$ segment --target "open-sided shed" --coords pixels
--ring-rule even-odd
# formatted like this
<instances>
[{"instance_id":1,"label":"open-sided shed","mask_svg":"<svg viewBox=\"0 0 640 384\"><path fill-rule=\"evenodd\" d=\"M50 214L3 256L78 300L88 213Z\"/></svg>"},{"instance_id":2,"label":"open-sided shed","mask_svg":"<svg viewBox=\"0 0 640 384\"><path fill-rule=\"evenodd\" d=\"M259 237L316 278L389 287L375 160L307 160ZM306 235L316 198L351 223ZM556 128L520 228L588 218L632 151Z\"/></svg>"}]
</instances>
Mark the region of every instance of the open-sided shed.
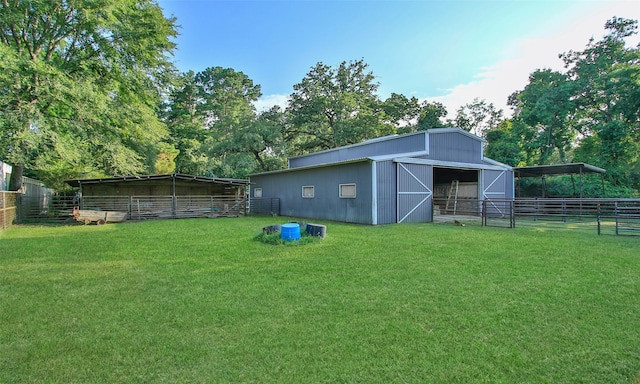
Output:
<instances>
[{"instance_id":1,"label":"open-sided shed","mask_svg":"<svg viewBox=\"0 0 640 384\"><path fill-rule=\"evenodd\" d=\"M462 193L461 198L476 202L487 199L511 199L514 195L513 171L511 167L484 157L483 150L483 139L459 128L441 128L409 134L384 137L357 144L290 158L288 169L249 175L252 186L252 199L279 199L279 214L290 216L367 224L382 224L408 222L429 222L433 220L434 207L455 184L456 195Z\"/></svg>"},{"instance_id":2,"label":"open-sided shed","mask_svg":"<svg viewBox=\"0 0 640 384\"><path fill-rule=\"evenodd\" d=\"M108 196L123 195L174 196L197 195L238 195L248 183L247 179L213 178L180 174L157 174L155 175L133 176L124 176L108 178L79 179L67 180L67 184L79 188L80 193L84 196Z\"/></svg>"},{"instance_id":3,"label":"open-sided shed","mask_svg":"<svg viewBox=\"0 0 640 384\"><path fill-rule=\"evenodd\" d=\"M78 179L65 181L70 185L79 189L80 201L84 209L97 209L123 211L128 211L131 219L157 218L235 216L244 214L246 209L246 187L250 181L243 179L219 178L213 178L180 174L159 174L140 176L124 176L108 178Z\"/></svg>"}]
</instances>

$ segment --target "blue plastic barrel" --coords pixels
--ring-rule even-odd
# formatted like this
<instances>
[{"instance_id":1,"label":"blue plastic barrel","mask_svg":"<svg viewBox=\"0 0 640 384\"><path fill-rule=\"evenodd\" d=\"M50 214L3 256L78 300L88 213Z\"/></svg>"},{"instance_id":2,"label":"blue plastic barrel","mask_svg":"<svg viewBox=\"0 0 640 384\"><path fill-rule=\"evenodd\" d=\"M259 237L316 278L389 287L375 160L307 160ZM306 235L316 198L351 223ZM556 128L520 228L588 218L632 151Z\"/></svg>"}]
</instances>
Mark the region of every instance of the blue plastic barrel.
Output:
<instances>
[{"instance_id":1,"label":"blue plastic barrel","mask_svg":"<svg viewBox=\"0 0 640 384\"><path fill-rule=\"evenodd\" d=\"M281 228L281 238L285 241L290 241L299 240L300 238L300 228L299 224L295 223L286 223L288 224L283 224Z\"/></svg>"}]
</instances>

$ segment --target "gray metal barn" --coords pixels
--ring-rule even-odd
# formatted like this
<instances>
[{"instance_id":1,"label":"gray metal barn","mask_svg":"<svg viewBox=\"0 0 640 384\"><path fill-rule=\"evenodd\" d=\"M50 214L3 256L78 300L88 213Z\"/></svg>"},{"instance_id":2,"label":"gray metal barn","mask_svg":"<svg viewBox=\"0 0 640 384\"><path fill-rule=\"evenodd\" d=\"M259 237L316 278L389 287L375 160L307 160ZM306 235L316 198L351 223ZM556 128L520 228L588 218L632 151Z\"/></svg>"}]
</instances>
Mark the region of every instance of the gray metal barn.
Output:
<instances>
[{"instance_id":1,"label":"gray metal barn","mask_svg":"<svg viewBox=\"0 0 640 384\"><path fill-rule=\"evenodd\" d=\"M434 209L439 210L438 199L444 193L450 192L455 184L456 195L478 206L478 200L512 199L514 195L514 180L512 168L483 156L483 139L459 128L442 128L409 134L384 137L357 144L290 158L288 169L250 175L251 187L251 199L255 201L273 199L279 200L279 215L375 225L408 222L433 222Z\"/></svg>"}]
</instances>

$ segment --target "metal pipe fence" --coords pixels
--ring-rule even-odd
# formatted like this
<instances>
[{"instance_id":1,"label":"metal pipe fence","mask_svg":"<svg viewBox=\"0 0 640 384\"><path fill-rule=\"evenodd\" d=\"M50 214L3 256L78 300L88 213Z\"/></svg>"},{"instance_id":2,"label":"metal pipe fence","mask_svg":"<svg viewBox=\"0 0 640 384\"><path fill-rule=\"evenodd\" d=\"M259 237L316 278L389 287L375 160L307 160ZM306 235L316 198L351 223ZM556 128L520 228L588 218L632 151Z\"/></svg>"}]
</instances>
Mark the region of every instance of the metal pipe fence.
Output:
<instances>
[{"instance_id":1,"label":"metal pipe fence","mask_svg":"<svg viewBox=\"0 0 640 384\"><path fill-rule=\"evenodd\" d=\"M640 199L515 199L514 204L515 225L522 226L544 226L554 228L585 229L594 231L598 234L633 235L640 235Z\"/></svg>"},{"instance_id":2,"label":"metal pipe fence","mask_svg":"<svg viewBox=\"0 0 640 384\"><path fill-rule=\"evenodd\" d=\"M466 199L458 202L454 209L450 201L447 209L442 209L444 201L434 200L434 221L457 220L480 223L485 226L512 228L518 226L526 226L555 229L578 229L594 231L598 234L633 235L640 235L640 199L554 199L490 199L486 200Z\"/></svg>"},{"instance_id":3,"label":"metal pipe fence","mask_svg":"<svg viewBox=\"0 0 640 384\"><path fill-rule=\"evenodd\" d=\"M251 214L262 215L271 215L280 216L280 198L251 198L249 205L249 211Z\"/></svg>"}]
</instances>

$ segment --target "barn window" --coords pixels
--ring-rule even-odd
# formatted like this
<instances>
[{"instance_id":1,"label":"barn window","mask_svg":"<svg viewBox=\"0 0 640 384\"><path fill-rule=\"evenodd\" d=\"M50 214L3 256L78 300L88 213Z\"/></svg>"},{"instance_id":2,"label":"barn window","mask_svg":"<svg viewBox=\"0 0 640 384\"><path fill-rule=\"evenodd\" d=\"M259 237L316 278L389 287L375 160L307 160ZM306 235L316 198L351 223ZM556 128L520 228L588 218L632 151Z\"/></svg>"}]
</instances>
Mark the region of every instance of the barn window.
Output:
<instances>
[{"instance_id":1,"label":"barn window","mask_svg":"<svg viewBox=\"0 0 640 384\"><path fill-rule=\"evenodd\" d=\"M314 187L313 185L311 186L303 186L302 189L302 197L305 198L314 198Z\"/></svg>"},{"instance_id":2,"label":"barn window","mask_svg":"<svg viewBox=\"0 0 640 384\"><path fill-rule=\"evenodd\" d=\"M262 188L254 188L254 197L257 198L261 198L262 196Z\"/></svg>"},{"instance_id":3,"label":"barn window","mask_svg":"<svg viewBox=\"0 0 640 384\"><path fill-rule=\"evenodd\" d=\"M339 187L339 194L340 198L355 198L356 196L356 185L357 184L354 183L350 184L340 184Z\"/></svg>"}]
</instances>

